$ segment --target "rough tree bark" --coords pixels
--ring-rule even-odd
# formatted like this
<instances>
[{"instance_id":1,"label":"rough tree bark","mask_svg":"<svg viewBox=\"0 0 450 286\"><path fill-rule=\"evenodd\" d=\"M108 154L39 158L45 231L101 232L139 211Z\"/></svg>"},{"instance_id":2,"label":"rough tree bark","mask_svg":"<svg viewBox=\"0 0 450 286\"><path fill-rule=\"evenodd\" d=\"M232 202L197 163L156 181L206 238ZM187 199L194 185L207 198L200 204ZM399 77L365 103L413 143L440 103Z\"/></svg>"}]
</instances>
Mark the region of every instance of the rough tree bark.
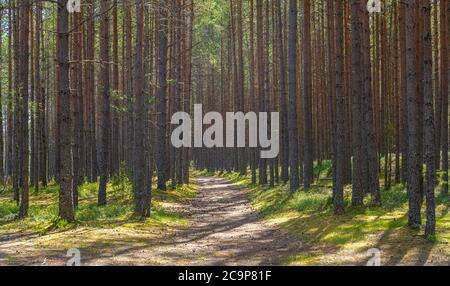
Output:
<instances>
[{"instance_id":1,"label":"rough tree bark","mask_svg":"<svg viewBox=\"0 0 450 286\"><path fill-rule=\"evenodd\" d=\"M415 15L416 1L407 1L405 4L406 42L406 88L408 112L408 184L409 204L408 223L410 227L417 228L421 223L421 199L420 188L421 174L419 142L419 130L418 126L419 114L417 101L416 78L417 80L415 49L416 32Z\"/></svg>"},{"instance_id":2,"label":"rough tree bark","mask_svg":"<svg viewBox=\"0 0 450 286\"><path fill-rule=\"evenodd\" d=\"M312 92L312 71L311 66L312 62L311 53L311 4L310 0L304 0L303 43L303 72L304 80L303 103L303 120L304 142L304 146L303 148L304 152L303 156L304 160L304 185L305 189L308 189L313 181L314 174L313 167L314 154L313 137Z\"/></svg>"},{"instance_id":3,"label":"rough tree bark","mask_svg":"<svg viewBox=\"0 0 450 286\"><path fill-rule=\"evenodd\" d=\"M71 141L71 134L70 94L69 69L69 15L66 6L68 0L58 0L58 39L59 45L58 58L59 70L58 93L61 110L59 127L61 155L60 162L61 169L60 174L60 184L61 186L59 196L59 217L70 222L74 221L74 210L72 184L73 177L72 170Z\"/></svg>"},{"instance_id":4,"label":"rough tree bark","mask_svg":"<svg viewBox=\"0 0 450 286\"><path fill-rule=\"evenodd\" d=\"M279 72L280 83L279 98L280 114L281 118L280 143L280 147L281 179L283 183L287 183L289 179L289 144L288 121L286 81L286 68L285 47L283 33L284 30L283 25L282 16L281 1L276 1L277 5L276 13L277 17L277 23L278 47L279 63L280 67Z\"/></svg>"},{"instance_id":5,"label":"rough tree bark","mask_svg":"<svg viewBox=\"0 0 450 286\"><path fill-rule=\"evenodd\" d=\"M297 191L300 185L298 165L299 152L298 139L297 114L296 110L297 104L297 30L297 0L289 0L289 23L288 46L288 96L289 100L288 117L289 139L290 174L290 190L293 192Z\"/></svg>"},{"instance_id":6,"label":"rough tree bark","mask_svg":"<svg viewBox=\"0 0 450 286\"><path fill-rule=\"evenodd\" d=\"M106 205L107 199L106 187L108 178L108 163L110 147L110 78L109 55L109 16L108 9L109 11L111 1L107 0L101 0L100 12L102 16L100 30L101 36L100 49L102 65L101 63L102 88L101 109L101 125L100 142L99 165L100 181L98 195L98 205Z\"/></svg>"},{"instance_id":7,"label":"rough tree bark","mask_svg":"<svg viewBox=\"0 0 450 286\"><path fill-rule=\"evenodd\" d=\"M423 70L424 80L423 85L424 119L425 141L425 154L424 152L426 168L425 181L426 206L426 219L427 217L425 232L426 236L429 237L435 235L436 222L435 209L435 188L436 184L435 163L435 140L433 100L433 86L432 73L433 69L432 44L431 19L431 3L427 0L421 0L421 5L423 20L423 39L424 47Z\"/></svg>"},{"instance_id":8,"label":"rough tree bark","mask_svg":"<svg viewBox=\"0 0 450 286\"><path fill-rule=\"evenodd\" d=\"M342 15L343 7L341 0L337 0L335 3L335 36L336 34L335 42L336 48L335 52L336 58L336 69L335 73L336 79L336 112L335 110L336 129L335 136L337 136L336 141L336 151L335 158L336 164L335 185L333 189L334 193L333 197L333 201L335 208L334 213L338 215L344 213L344 196L343 192L345 160L345 135L346 133L344 121L345 99L343 89L344 71L343 54L344 48L343 31L343 19Z\"/></svg>"},{"instance_id":9,"label":"rough tree bark","mask_svg":"<svg viewBox=\"0 0 450 286\"><path fill-rule=\"evenodd\" d=\"M143 64L143 57L144 9L143 0L136 0L136 18L137 22L136 29L136 51L134 73L135 71L135 85L134 89L135 95L135 126L134 151L133 167L134 180L133 184L135 200L135 214L142 218L150 216L150 204L147 198L147 177L145 149L144 143L145 137L145 124L148 111L145 108L146 104L145 103L146 100L143 88L144 75Z\"/></svg>"},{"instance_id":10,"label":"rough tree bark","mask_svg":"<svg viewBox=\"0 0 450 286\"><path fill-rule=\"evenodd\" d=\"M160 0L159 4L159 83L158 106L157 126L156 151L156 159L158 182L158 189L162 190L166 190L167 172L166 134L166 121L167 73L167 69L166 65L167 59L167 24L166 1Z\"/></svg>"},{"instance_id":11,"label":"rough tree bark","mask_svg":"<svg viewBox=\"0 0 450 286\"><path fill-rule=\"evenodd\" d=\"M19 33L20 46L19 55L19 81L20 111L20 135L21 156L20 176L21 196L19 213L19 217L23 218L28 216L29 206L29 144L28 115L29 91L28 87L29 79L29 35L31 3L29 0L24 0L19 7L19 24L20 22Z\"/></svg>"}]
</instances>

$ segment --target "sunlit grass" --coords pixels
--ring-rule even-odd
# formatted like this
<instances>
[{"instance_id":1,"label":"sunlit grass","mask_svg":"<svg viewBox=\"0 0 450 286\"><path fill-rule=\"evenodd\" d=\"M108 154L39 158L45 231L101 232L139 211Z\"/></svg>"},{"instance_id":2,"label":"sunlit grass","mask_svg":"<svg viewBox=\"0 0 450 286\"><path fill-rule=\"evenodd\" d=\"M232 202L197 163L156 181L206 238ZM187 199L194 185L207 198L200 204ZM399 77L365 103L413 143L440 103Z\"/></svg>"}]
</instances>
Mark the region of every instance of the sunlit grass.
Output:
<instances>
[{"instance_id":1,"label":"sunlit grass","mask_svg":"<svg viewBox=\"0 0 450 286\"><path fill-rule=\"evenodd\" d=\"M131 183L126 179L107 184L107 195L108 205L97 207L98 182L85 182L79 188L79 206L76 211L76 221L72 225L58 218L58 198L59 186L54 182L50 182L47 187L41 187L38 193L30 190L30 202L29 217L21 220L17 219L19 208L12 199L12 193L11 189L0 194L0 233L26 233L30 232L43 234L49 231L57 229L61 230L70 229L80 226L103 228L110 228L116 226L136 228L140 226L144 227L160 227L168 224L184 226L189 224L188 220L172 210L164 208L166 203L181 204L186 203L196 195L197 191L195 184L179 186L175 189L164 192L152 190L152 198L151 217L144 221L137 219L133 216L133 199Z\"/></svg>"},{"instance_id":2,"label":"sunlit grass","mask_svg":"<svg viewBox=\"0 0 450 286\"><path fill-rule=\"evenodd\" d=\"M309 249L299 254L286 258L286 263L296 265L333 264L337 261L341 263L346 262L354 264L355 254L363 255L365 250L374 247L383 249L394 257L406 260L414 260L414 253L429 250L432 254L440 253L444 256L450 257L450 215L448 215L449 198L439 193L441 188L437 187L436 209L437 221L437 234L433 241L429 241L422 236L423 231L413 231L406 227L407 223L408 198L405 187L400 184L381 192L382 198L382 207L371 206L369 197L365 199L365 207L351 207L351 186L347 186L345 190L345 215L335 216L333 212L331 193L331 183L327 177L320 175L326 180L321 180L310 189L291 193L288 185L281 185L271 188L252 185L250 175L243 177L234 172L227 174L214 174L225 176L233 182L247 188L254 208L265 216L269 222L287 230L310 246L319 246L324 249L329 249L329 253L317 253L317 249ZM332 166L325 162L322 167L322 172L327 173ZM349 258L343 255L346 251L352 253ZM425 221L425 208L422 216ZM316 179L318 174L316 165Z\"/></svg>"}]
</instances>

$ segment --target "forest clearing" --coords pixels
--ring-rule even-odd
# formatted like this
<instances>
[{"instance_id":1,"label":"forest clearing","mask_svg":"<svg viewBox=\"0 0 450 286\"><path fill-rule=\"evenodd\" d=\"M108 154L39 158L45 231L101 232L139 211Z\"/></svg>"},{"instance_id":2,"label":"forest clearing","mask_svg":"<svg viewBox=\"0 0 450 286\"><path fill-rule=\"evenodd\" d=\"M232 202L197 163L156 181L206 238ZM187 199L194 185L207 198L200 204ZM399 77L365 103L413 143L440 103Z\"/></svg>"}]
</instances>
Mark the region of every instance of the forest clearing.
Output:
<instances>
[{"instance_id":1,"label":"forest clearing","mask_svg":"<svg viewBox=\"0 0 450 286\"><path fill-rule=\"evenodd\" d=\"M444 0L107 0L0 0L0 265L210 265L214 266L407 265L450 265L449 158L450 1Z\"/></svg>"}]
</instances>

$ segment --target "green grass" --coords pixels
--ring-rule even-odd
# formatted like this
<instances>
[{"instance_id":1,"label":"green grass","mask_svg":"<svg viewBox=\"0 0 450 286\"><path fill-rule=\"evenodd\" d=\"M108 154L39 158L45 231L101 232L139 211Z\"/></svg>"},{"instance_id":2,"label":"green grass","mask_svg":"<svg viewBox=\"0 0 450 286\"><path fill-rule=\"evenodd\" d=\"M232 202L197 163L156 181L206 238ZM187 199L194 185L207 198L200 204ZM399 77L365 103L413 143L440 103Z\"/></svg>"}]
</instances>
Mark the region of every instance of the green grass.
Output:
<instances>
[{"instance_id":1,"label":"green grass","mask_svg":"<svg viewBox=\"0 0 450 286\"><path fill-rule=\"evenodd\" d=\"M363 255L366 250L374 247L380 248L390 256L389 263L393 264L403 262L410 263L423 258L418 258L418 253L429 251L429 256L436 260L449 261L450 253L450 215L448 214L449 200L439 192L440 188L437 188L436 208L437 222L437 235L432 239L428 240L421 236L424 230L414 231L406 227L407 221L408 198L404 185L396 185L389 189L382 191L382 207L371 206L369 197L365 201L365 207L351 207L351 186L345 187L345 214L340 216L333 215L333 209L331 197L331 183L326 175L332 167L325 161L322 166L321 180L310 189L291 193L288 185L281 185L271 188L251 185L251 176L241 177L238 173L222 174L213 174L224 176L239 185L245 186L248 190L254 208L266 217L269 222L273 223L286 230L303 241L308 246L299 254L294 254L286 259L286 263L296 265L358 263L355 259ZM316 164L316 179L318 174ZM425 221L425 212L422 217ZM321 250L317 249L319 245Z\"/></svg>"},{"instance_id":2,"label":"green grass","mask_svg":"<svg viewBox=\"0 0 450 286\"><path fill-rule=\"evenodd\" d=\"M185 203L196 196L197 190L196 185L180 186L173 190L163 192L152 190L152 200L151 217L144 221L133 218L133 200L131 183L125 178L108 184L107 189L108 205L97 207L97 200L98 182L94 183L85 182L79 188L79 206L76 211L76 221L72 225L58 219L58 198L59 186L54 182L50 182L48 186L40 189L38 193L30 189L30 202L29 217L22 220L17 219L19 208L12 199L12 193L10 189L0 194L0 233L25 232L36 232L42 234L55 229L62 230L74 228L80 226L107 228L118 226L138 227L139 224L156 227L167 224L185 225L189 223L187 219L165 207L172 204Z\"/></svg>"}]
</instances>

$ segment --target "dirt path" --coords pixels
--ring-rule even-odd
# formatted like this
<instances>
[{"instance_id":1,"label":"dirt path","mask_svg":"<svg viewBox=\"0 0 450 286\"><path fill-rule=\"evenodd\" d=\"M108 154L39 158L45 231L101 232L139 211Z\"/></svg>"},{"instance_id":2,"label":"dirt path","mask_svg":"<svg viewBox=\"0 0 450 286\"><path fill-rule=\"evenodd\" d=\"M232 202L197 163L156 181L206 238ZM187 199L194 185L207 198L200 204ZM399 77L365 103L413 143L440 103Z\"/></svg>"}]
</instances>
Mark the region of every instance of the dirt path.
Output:
<instances>
[{"instance_id":1,"label":"dirt path","mask_svg":"<svg viewBox=\"0 0 450 286\"><path fill-rule=\"evenodd\" d=\"M165 233L154 233L152 229L104 228L78 228L74 230L40 236L11 237L4 240L0 239L0 264L18 265L65 265L67 261L67 249L74 248L81 249L81 265L247 265L278 265L281 257L293 253L294 249L299 249L299 242L282 231L271 227L251 208L246 191L221 178L203 177L196 179L200 187L198 196L188 205L177 210L190 218L191 224L184 229L179 229Z\"/></svg>"},{"instance_id":2,"label":"dirt path","mask_svg":"<svg viewBox=\"0 0 450 286\"><path fill-rule=\"evenodd\" d=\"M238 187L221 178L202 177L197 180L201 189L197 198L193 201L186 214L191 217L192 225L186 230L170 238L171 242L153 249L153 254L156 258L163 259L166 264L215 265L275 265L279 262L279 258L290 253L291 248L297 248L297 240L290 237L282 231L272 228L257 214L252 209L245 190Z\"/></svg>"}]
</instances>

